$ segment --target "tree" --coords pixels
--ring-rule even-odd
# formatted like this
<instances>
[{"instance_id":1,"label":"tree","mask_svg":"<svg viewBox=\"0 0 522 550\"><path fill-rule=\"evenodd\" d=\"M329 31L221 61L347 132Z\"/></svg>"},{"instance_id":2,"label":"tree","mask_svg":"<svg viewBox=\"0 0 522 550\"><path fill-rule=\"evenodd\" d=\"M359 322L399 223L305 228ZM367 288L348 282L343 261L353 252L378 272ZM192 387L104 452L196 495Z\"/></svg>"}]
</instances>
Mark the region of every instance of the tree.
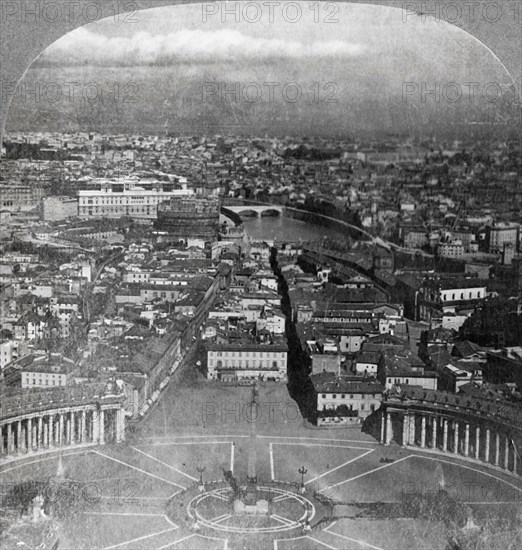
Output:
<instances>
[{"instance_id":1,"label":"tree","mask_svg":"<svg viewBox=\"0 0 522 550\"><path fill-rule=\"evenodd\" d=\"M482 345L497 345L502 341L504 345L509 346L516 345L522 341L522 324L517 313L517 300L503 297L487 299L480 304L462 326L460 330L461 337L475 341Z\"/></svg>"}]
</instances>

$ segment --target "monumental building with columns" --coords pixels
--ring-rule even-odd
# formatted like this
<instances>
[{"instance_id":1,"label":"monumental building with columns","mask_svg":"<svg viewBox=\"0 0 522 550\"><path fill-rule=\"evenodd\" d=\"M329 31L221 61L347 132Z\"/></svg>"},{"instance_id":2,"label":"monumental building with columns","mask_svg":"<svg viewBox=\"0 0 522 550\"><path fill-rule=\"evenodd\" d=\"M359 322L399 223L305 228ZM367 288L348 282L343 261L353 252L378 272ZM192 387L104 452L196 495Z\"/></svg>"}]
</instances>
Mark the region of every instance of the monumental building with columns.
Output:
<instances>
[{"instance_id":1,"label":"monumental building with columns","mask_svg":"<svg viewBox=\"0 0 522 550\"><path fill-rule=\"evenodd\" d=\"M395 442L405 447L415 447L446 453L453 456L477 461L499 468L517 475L522 475L520 452L522 445L522 411L518 405L495 399L438 391L432 391L419 388L403 387L384 392L380 411L381 419L381 444L388 445Z\"/></svg>"},{"instance_id":2,"label":"monumental building with columns","mask_svg":"<svg viewBox=\"0 0 522 550\"><path fill-rule=\"evenodd\" d=\"M1 396L0 409L0 459L20 458L36 452L76 446L99 445L110 442L122 442L125 437L125 416L123 391L117 384L110 382L106 384L93 384L70 387L57 387L52 389L35 391L20 390L7 392Z\"/></svg>"}]
</instances>

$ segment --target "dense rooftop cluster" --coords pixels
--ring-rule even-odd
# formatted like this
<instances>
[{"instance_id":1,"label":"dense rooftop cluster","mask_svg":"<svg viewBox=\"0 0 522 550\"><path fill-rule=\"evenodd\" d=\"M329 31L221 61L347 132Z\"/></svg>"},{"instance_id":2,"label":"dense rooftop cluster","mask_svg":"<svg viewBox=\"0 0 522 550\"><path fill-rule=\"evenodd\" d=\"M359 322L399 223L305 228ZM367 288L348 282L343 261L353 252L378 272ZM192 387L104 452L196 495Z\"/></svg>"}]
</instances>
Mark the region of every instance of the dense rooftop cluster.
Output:
<instances>
[{"instance_id":1,"label":"dense rooftop cluster","mask_svg":"<svg viewBox=\"0 0 522 550\"><path fill-rule=\"evenodd\" d=\"M291 388L315 388L300 393L313 403L317 420L336 411L351 421L362 421L378 408L382 392L408 387L519 402L522 374L520 344L522 277L520 246L520 152L516 143L436 143L432 140L380 141L275 138L114 136L80 133L72 135L44 134L6 136L1 184L10 192L2 196L1 218L3 258L0 267L2 330L1 352L2 386L32 392L60 386L73 387L117 381L126 397L127 415L137 419L157 399L186 354L195 345L201 354L200 367L208 379L229 382L243 380L288 381ZM252 242L231 205L270 203L307 214L299 218L312 223L320 214L346 224L335 227L345 234L312 242Z\"/></svg>"}]
</instances>

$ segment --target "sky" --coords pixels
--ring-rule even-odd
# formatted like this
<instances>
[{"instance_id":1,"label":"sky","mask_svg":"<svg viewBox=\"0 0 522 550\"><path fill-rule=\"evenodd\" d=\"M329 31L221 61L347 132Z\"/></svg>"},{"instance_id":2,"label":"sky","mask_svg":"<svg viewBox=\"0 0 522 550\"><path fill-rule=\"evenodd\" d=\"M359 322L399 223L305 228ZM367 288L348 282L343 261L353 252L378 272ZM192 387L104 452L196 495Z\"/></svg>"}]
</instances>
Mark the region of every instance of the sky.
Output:
<instances>
[{"instance_id":1,"label":"sky","mask_svg":"<svg viewBox=\"0 0 522 550\"><path fill-rule=\"evenodd\" d=\"M129 23L123 15L87 25L67 34L42 53L27 73L28 89L36 83L57 82L97 82L105 90L103 99L108 99L117 84L122 90L131 83L139 101L110 106L108 102L31 104L14 96L8 127L16 130L51 123L55 130L62 124L103 126L103 130L138 131L146 126L153 132L196 126L224 131L231 122L270 132L304 134L318 130L336 132L390 130L410 131L415 125L429 128L435 123L444 126L483 122L483 111L498 124L497 107L478 100L469 101L469 82L477 83L479 97L484 86L493 82L505 87L511 83L508 73L492 53L473 37L456 27L441 21L415 16L405 18L401 9L356 4L335 4L299 2L300 14L285 1L270 11L262 0L249 11L239 11L238 16L224 14L224 5L230 10L237 4L243 10L246 3L195 4L145 10L133 14ZM271 82L278 82L275 102L268 99L268 88L263 87L260 101L253 104L242 97L236 100L217 92L209 101L202 93L210 80L219 87ZM456 104L422 97L419 90L445 86L456 82L463 95ZM284 85L295 81L303 93L297 104L282 96ZM404 99L404 83L415 83L419 91ZM510 113L500 116L503 121L511 117Z\"/></svg>"},{"instance_id":2,"label":"sky","mask_svg":"<svg viewBox=\"0 0 522 550\"><path fill-rule=\"evenodd\" d=\"M260 1L260 13L253 8L236 16L223 13L225 3L217 3L218 14L204 13L215 7L204 4L188 5L140 11L131 17L137 23L125 23L121 15L118 21L111 18L85 26L70 33L49 47L39 60L62 64L125 65L230 62L264 62L284 58L298 60L320 58L333 61L358 60L362 66L367 63L374 69L386 74L388 66L403 65L402 74L414 75L425 67L441 76L463 77L469 74L484 78L500 76L504 71L494 56L475 39L455 26L434 19L408 16L405 21L402 10L377 6L346 4L332 4L328 10L313 8L318 4L310 2L300 2L301 14L287 6L285 13L281 8L273 7L273 15ZM259 22L251 23L245 19L255 20L260 16Z\"/></svg>"}]
</instances>

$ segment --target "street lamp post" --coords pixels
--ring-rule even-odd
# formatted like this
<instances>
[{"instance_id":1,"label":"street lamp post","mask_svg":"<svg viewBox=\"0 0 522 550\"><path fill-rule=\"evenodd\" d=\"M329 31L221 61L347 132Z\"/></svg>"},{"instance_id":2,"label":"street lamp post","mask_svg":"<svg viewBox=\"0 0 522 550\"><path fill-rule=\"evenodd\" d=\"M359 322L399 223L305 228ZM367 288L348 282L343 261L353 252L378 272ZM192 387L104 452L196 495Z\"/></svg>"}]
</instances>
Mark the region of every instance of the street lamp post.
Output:
<instances>
[{"instance_id":1,"label":"street lamp post","mask_svg":"<svg viewBox=\"0 0 522 550\"><path fill-rule=\"evenodd\" d=\"M198 487L200 492L203 492L204 490L203 473L204 472L206 468L204 467L197 466L196 468L199 473L199 478Z\"/></svg>"},{"instance_id":2,"label":"street lamp post","mask_svg":"<svg viewBox=\"0 0 522 550\"><path fill-rule=\"evenodd\" d=\"M304 482L304 476L307 472L308 471L303 465L298 471L301 475L301 485L299 490L301 494L305 493L306 490Z\"/></svg>"}]
</instances>

